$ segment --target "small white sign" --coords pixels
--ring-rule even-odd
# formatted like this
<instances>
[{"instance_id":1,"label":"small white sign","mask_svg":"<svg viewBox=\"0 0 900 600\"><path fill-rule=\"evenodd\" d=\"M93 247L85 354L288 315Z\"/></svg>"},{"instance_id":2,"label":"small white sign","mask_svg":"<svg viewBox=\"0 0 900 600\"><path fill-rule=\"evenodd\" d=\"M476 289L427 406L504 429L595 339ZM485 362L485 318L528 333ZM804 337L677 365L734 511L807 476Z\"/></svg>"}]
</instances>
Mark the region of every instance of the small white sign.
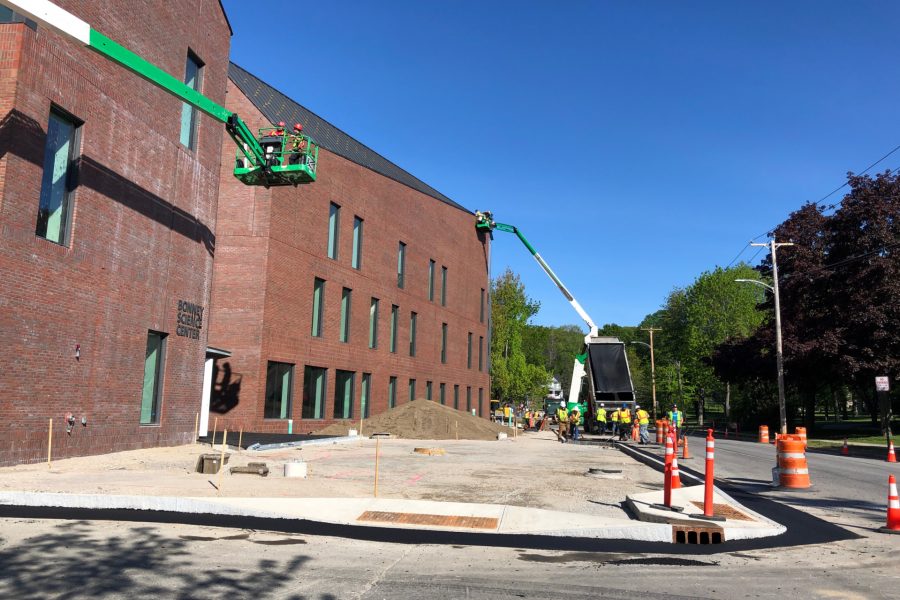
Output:
<instances>
[{"instance_id":1,"label":"small white sign","mask_svg":"<svg viewBox=\"0 0 900 600\"><path fill-rule=\"evenodd\" d=\"M875 376L876 391L889 391L889 378L886 376Z\"/></svg>"}]
</instances>

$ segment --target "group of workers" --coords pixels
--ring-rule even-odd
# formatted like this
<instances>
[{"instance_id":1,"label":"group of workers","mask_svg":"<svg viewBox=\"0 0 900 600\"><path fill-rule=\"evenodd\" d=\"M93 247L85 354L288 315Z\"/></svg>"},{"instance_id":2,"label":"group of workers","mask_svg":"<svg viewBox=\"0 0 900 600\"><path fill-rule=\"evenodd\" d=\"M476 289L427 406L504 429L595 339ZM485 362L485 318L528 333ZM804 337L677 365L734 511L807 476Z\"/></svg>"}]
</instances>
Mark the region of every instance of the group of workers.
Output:
<instances>
[{"instance_id":1,"label":"group of workers","mask_svg":"<svg viewBox=\"0 0 900 600\"><path fill-rule=\"evenodd\" d=\"M607 409L605 403L600 403L596 413L597 429L601 435L607 432L610 424L613 437L618 436L620 441L627 440L631 433L634 422L639 426L639 444L650 444L649 430L650 414L639 405L635 404L633 414L626 403L617 409L613 408ZM556 416L559 427L559 440L564 443L569 439L579 440L579 427L582 423L582 416L577 406L568 411L565 401L561 401ZM671 426L679 430L683 423L683 414L676 405L666 415Z\"/></svg>"}]
</instances>

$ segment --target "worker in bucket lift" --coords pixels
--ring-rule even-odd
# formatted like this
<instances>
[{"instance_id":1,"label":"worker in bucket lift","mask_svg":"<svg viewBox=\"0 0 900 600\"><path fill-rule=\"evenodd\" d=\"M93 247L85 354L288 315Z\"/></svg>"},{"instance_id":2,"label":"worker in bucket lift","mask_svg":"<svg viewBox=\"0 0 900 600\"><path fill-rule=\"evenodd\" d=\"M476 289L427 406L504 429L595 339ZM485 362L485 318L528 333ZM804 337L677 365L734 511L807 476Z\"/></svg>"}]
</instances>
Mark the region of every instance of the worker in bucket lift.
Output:
<instances>
[{"instance_id":1,"label":"worker in bucket lift","mask_svg":"<svg viewBox=\"0 0 900 600\"><path fill-rule=\"evenodd\" d=\"M565 401L561 401L557 410L557 419L559 427L559 437L561 442L565 443L567 438L568 422L568 412L566 409L566 405Z\"/></svg>"},{"instance_id":2,"label":"worker in bucket lift","mask_svg":"<svg viewBox=\"0 0 900 600\"><path fill-rule=\"evenodd\" d=\"M601 403L596 413L597 427L599 434L605 434L606 430L607 420L607 413L603 403Z\"/></svg>"},{"instance_id":3,"label":"worker in bucket lift","mask_svg":"<svg viewBox=\"0 0 900 600\"><path fill-rule=\"evenodd\" d=\"M289 159L289 164L299 164L303 158L303 153L306 148L306 142L302 135L303 126L299 123L295 123L293 127L293 131L290 136Z\"/></svg>"},{"instance_id":4,"label":"worker in bucket lift","mask_svg":"<svg viewBox=\"0 0 900 600\"><path fill-rule=\"evenodd\" d=\"M641 445L648 444L650 439L648 429L650 414L638 405L636 405L636 417L639 427L640 443Z\"/></svg>"},{"instance_id":5,"label":"worker in bucket lift","mask_svg":"<svg viewBox=\"0 0 900 600\"><path fill-rule=\"evenodd\" d=\"M623 404L619 412L619 441L625 441L630 433L632 418L631 413L626 405Z\"/></svg>"}]
</instances>

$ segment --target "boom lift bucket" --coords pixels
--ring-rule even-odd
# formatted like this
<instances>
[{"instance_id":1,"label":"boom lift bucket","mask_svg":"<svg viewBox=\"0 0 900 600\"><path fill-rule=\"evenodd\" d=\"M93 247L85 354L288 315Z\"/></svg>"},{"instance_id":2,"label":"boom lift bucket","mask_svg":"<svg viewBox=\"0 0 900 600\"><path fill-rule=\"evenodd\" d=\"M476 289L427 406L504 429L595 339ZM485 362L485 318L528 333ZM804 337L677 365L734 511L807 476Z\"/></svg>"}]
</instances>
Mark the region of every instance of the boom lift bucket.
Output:
<instances>
[{"instance_id":1,"label":"boom lift bucket","mask_svg":"<svg viewBox=\"0 0 900 600\"><path fill-rule=\"evenodd\" d=\"M263 159L259 160L254 154L243 147L238 148L235 161L234 176L245 184L250 185L276 186L297 185L315 181L319 147L310 137L304 134L288 132L284 127L259 128L258 142L263 151Z\"/></svg>"}]
</instances>

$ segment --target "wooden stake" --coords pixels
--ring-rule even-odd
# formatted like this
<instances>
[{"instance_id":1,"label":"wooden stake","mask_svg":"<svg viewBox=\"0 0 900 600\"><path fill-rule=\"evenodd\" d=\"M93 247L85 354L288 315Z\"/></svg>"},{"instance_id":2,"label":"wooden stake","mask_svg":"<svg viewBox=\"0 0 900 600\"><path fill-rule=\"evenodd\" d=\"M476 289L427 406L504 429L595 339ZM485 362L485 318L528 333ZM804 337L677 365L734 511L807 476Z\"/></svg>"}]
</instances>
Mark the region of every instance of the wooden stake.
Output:
<instances>
[{"instance_id":1,"label":"wooden stake","mask_svg":"<svg viewBox=\"0 0 900 600\"><path fill-rule=\"evenodd\" d=\"M192 444L196 444L197 442L199 430L199 412L197 412L195 417L195 421L194 436L192 442Z\"/></svg>"},{"instance_id":2,"label":"wooden stake","mask_svg":"<svg viewBox=\"0 0 900 600\"><path fill-rule=\"evenodd\" d=\"M459 439L458 430L458 419L455 423L455 425L456 441L460 440Z\"/></svg>"},{"instance_id":3,"label":"wooden stake","mask_svg":"<svg viewBox=\"0 0 900 600\"><path fill-rule=\"evenodd\" d=\"M47 461L48 465L48 469L51 468L52 443L52 425L53 421L51 417L49 420L48 437L48 456Z\"/></svg>"},{"instance_id":4,"label":"wooden stake","mask_svg":"<svg viewBox=\"0 0 900 600\"><path fill-rule=\"evenodd\" d=\"M215 417L214 420L214 427L212 437L210 443L211 448L214 447L214 444L217 431L217 417Z\"/></svg>"},{"instance_id":5,"label":"wooden stake","mask_svg":"<svg viewBox=\"0 0 900 600\"><path fill-rule=\"evenodd\" d=\"M378 491L378 480L379 458L380 438L376 438L375 461L374 491L374 497L378 498L377 497Z\"/></svg>"},{"instance_id":6,"label":"wooden stake","mask_svg":"<svg viewBox=\"0 0 900 600\"><path fill-rule=\"evenodd\" d=\"M227 433L227 429L224 429L223 441L219 463L220 467L218 476L217 495L221 495L221 484L222 474L224 470L224 462L226 445Z\"/></svg>"},{"instance_id":7,"label":"wooden stake","mask_svg":"<svg viewBox=\"0 0 900 600\"><path fill-rule=\"evenodd\" d=\"M238 449L242 448L242 438L243 426L241 426L240 429L239 434Z\"/></svg>"}]
</instances>

